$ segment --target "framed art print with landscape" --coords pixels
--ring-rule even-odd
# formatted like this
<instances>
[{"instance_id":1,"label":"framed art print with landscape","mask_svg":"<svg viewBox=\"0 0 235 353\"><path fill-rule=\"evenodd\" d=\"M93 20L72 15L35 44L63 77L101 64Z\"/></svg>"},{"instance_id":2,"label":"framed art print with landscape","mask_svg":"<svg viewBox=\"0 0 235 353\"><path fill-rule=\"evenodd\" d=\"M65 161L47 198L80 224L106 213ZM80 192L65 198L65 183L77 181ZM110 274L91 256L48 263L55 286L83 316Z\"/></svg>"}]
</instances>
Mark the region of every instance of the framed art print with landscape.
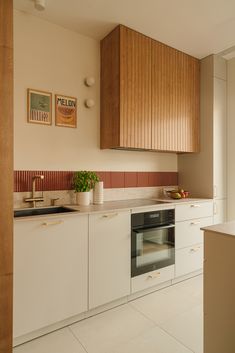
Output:
<instances>
[{"instance_id":1,"label":"framed art print with landscape","mask_svg":"<svg viewBox=\"0 0 235 353\"><path fill-rule=\"evenodd\" d=\"M55 124L56 126L69 127L76 128L77 126L77 100L76 98L62 95L55 95Z\"/></svg>"},{"instance_id":2,"label":"framed art print with landscape","mask_svg":"<svg viewBox=\"0 0 235 353\"><path fill-rule=\"evenodd\" d=\"M47 125L51 125L52 123L52 94L49 92L41 91L32 89L28 89L27 92L27 100L28 98L27 107L27 121L30 123L42 124Z\"/></svg>"}]
</instances>

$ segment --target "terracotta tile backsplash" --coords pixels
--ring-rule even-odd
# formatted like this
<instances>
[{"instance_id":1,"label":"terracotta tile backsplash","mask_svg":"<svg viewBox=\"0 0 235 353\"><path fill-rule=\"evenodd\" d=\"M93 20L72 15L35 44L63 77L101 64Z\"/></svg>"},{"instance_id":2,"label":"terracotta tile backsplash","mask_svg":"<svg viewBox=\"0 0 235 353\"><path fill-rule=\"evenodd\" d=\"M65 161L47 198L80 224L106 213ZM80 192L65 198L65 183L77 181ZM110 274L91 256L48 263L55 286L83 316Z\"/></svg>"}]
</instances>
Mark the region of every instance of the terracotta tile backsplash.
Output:
<instances>
[{"instance_id":1,"label":"terracotta tile backsplash","mask_svg":"<svg viewBox=\"0 0 235 353\"><path fill-rule=\"evenodd\" d=\"M178 185L178 172L121 172L99 171L97 173L102 181L104 182L104 188L124 188L147 187ZM44 175L44 180L36 180L36 190L52 191L55 190L72 190L72 183L73 171L14 171L14 192L24 192L31 191L32 187L32 177L35 175Z\"/></svg>"}]
</instances>

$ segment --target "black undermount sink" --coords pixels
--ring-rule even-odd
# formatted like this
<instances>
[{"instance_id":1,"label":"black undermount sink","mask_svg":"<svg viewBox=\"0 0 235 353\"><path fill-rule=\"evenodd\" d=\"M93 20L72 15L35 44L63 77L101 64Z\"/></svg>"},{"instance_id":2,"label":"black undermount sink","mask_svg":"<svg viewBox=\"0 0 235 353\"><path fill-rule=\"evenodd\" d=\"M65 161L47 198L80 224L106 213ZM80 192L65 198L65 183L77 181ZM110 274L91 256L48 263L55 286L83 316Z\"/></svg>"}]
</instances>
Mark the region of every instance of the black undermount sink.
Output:
<instances>
[{"instance_id":1,"label":"black undermount sink","mask_svg":"<svg viewBox=\"0 0 235 353\"><path fill-rule=\"evenodd\" d=\"M30 216L45 215L62 213L75 212L77 211L75 210L61 206L56 206L54 207L50 207L36 208L24 209L18 210L14 210L14 217L25 217Z\"/></svg>"}]
</instances>

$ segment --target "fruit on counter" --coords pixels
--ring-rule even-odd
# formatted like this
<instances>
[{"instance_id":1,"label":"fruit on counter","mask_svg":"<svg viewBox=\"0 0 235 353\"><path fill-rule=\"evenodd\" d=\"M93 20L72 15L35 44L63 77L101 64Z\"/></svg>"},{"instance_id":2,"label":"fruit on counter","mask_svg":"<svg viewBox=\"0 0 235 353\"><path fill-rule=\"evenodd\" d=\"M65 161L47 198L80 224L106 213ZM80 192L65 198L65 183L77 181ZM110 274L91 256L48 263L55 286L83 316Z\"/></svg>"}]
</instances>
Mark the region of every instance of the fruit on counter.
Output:
<instances>
[{"instance_id":1,"label":"fruit on counter","mask_svg":"<svg viewBox=\"0 0 235 353\"><path fill-rule=\"evenodd\" d=\"M180 189L179 192L182 198L183 198L187 197L185 195L185 191L182 189Z\"/></svg>"},{"instance_id":2,"label":"fruit on counter","mask_svg":"<svg viewBox=\"0 0 235 353\"><path fill-rule=\"evenodd\" d=\"M181 199L181 197L182 197L180 192L174 190L172 191L171 192L171 198L176 199Z\"/></svg>"},{"instance_id":3,"label":"fruit on counter","mask_svg":"<svg viewBox=\"0 0 235 353\"><path fill-rule=\"evenodd\" d=\"M167 193L168 196L174 199L178 199L185 198L189 197L189 192L184 190L185 189L176 189L174 190L168 190Z\"/></svg>"}]
</instances>

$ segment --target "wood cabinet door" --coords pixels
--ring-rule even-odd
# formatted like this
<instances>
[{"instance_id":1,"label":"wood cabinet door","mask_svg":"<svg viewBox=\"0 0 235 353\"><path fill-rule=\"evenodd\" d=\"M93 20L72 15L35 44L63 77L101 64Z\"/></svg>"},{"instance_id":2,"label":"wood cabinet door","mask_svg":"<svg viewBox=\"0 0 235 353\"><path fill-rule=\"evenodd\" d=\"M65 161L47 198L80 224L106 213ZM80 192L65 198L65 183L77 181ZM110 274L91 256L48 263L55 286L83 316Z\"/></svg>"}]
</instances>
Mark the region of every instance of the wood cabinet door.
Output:
<instances>
[{"instance_id":1,"label":"wood cabinet door","mask_svg":"<svg viewBox=\"0 0 235 353\"><path fill-rule=\"evenodd\" d=\"M87 311L87 287L88 265L88 215L79 215L67 216L55 217L37 218L34 220L16 220L14 226L14 337L16 338L81 313Z\"/></svg>"},{"instance_id":2,"label":"wood cabinet door","mask_svg":"<svg viewBox=\"0 0 235 353\"><path fill-rule=\"evenodd\" d=\"M154 40L152 42L152 149L165 151L188 152L198 152L199 144L199 61L194 58Z\"/></svg>"},{"instance_id":3,"label":"wood cabinet door","mask_svg":"<svg viewBox=\"0 0 235 353\"><path fill-rule=\"evenodd\" d=\"M120 26L120 147L131 148L151 149L151 39L143 35L123 26Z\"/></svg>"},{"instance_id":4,"label":"wood cabinet door","mask_svg":"<svg viewBox=\"0 0 235 353\"><path fill-rule=\"evenodd\" d=\"M118 212L109 212L105 214L94 214L89 216L89 309L91 309L118 299L130 294L130 285L131 277L130 273L131 261L131 253L130 246L131 242L130 235L130 213L126 211L120 211Z\"/></svg>"}]
</instances>

